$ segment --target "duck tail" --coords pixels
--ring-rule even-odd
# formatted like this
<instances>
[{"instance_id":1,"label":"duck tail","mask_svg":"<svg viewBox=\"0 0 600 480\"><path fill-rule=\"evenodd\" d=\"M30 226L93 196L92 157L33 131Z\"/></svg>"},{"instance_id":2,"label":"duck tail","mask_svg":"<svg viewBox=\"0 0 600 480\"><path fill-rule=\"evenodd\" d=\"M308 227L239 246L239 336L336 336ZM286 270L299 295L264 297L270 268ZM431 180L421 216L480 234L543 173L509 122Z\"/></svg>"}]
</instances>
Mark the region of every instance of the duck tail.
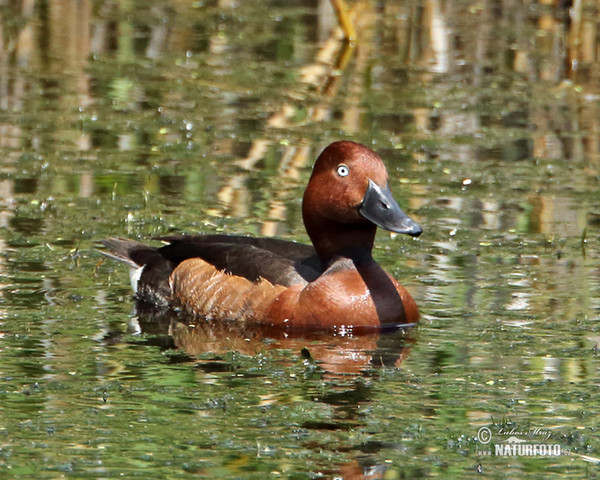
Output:
<instances>
[{"instance_id":1,"label":"duck tail","mask_svg":"<svg viewBox=\"0 0 600 480\"><path fill-rule=\"evenodd\" d=\"M123 263L132 268L136 269L145 265L154 257L157 255L157 248L145 245L137 241L119 237L110 237L99 242L109 250L99 250L100 253L119 262Z\"/></svg>"},{"instance_id":2,"label":"duck tail","mask_svg":"<svg viewBox=\"0 0 600 480\"><path fill-rule=\"evenodd\" d=\"M175 265L160 254L158 248L150 246L125 238L114 237L100 241L108 250L99 250L102 254L128 266L131 285L134 293L140 300L160 306L168 305L170 294L169 276Z\"/></svg>"}]
</instances>

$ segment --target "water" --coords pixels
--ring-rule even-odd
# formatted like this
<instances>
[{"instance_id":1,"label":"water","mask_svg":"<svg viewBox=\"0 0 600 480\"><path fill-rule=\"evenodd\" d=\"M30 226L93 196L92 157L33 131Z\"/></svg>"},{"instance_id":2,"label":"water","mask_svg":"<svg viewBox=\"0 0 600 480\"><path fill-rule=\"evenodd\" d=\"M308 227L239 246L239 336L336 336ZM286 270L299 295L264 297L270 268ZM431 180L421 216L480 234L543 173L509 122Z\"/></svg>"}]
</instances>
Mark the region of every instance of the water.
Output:
<instances>
[{"instance_id":1,"label":"water","mask_svg":"<svg viewBox=\"0 0 600 480\"><path fill-rule=\"evenodd\" d=\"M354 49L328 33L337 24L328 2L174 2L26 2L1 6L0 86L0 476L8 478L432 478L588 478L598 476L600 252L600 72L597 54L598 4L590 1L575 5L571 14L557 6L525 2L350 2L358 37ZM423 315L418 329L384 336L294 338L228 325L199 323L134 309L125 268L100 258L95 242L111 234L145 239L172 232L217 232L277 236L306 242L299 202L314 159L326 144L342 138L357 140L379 151L388 166L392 187L402 207L425 228L418 240L379 233L374 256L414 294ZM492 455L511 435L530 443L559 444L562 455L550 458ZM481 428L489 427L493 440L487 445L477 438Z\"/></svg>"}]
</instances>

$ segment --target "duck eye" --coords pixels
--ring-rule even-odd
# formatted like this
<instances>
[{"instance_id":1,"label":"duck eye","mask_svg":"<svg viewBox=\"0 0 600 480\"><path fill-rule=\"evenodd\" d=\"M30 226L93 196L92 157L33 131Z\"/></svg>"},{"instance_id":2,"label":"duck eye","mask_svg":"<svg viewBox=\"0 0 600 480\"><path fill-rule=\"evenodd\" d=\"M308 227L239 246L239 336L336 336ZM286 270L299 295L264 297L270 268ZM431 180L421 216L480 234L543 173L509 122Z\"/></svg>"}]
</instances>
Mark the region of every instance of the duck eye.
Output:
<instances>
[{"instance_id":1,"label":"duck eye","mask_svg":"<svg viewBox=\"0 0 600 480\"><path fill-rule=\"evenodd\" d=\"M344 164L340 164L337 168L337 172L339 176L344 177L348 175L349 173L349 168Z\"/></svg>"}]
</instances>

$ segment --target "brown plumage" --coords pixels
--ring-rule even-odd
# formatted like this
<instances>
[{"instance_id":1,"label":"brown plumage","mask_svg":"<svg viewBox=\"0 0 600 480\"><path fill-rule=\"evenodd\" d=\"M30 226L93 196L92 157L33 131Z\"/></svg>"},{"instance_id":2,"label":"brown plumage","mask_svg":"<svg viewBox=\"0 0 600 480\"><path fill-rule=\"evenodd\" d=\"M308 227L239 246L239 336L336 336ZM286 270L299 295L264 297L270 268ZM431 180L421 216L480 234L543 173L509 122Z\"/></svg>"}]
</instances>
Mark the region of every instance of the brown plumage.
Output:
<instances>
[{"instance_id":1,"label":"brown plumage","mask_svg":"<svg viewBox=\"0 0 600 480\"><path fill-rule=\"evenodd\" d=\"M265 313L265 307L287 289L282 285L274 285L262 278L255 282L249 280L243 277L230 274L217 270L214 266L199 258L193 258L184 261L177 266L170 276L169 281L171 286L173 305L181 308L188 313L212 319L231 319L247 321L263 317Z\"/></svg>"},{"instance_id":2,"label":"brown plumage","mask_svg":"<svg viewBox=\"0 0 600 480\"><path fill-rule=\"evenodd\" d=\"M141 300L159 305L175 307L198 316L220 320L236 320L249 323L303 329L352 327L371 329L416 322L419 317L418 308L407 290L378 265L371 255L377 227L414 236L420 235L422 229L402 211L390 193L385 165L375 152L357 143L345 141L333 143L323 151L317 160L303 198L303 220L314 247L275 239L219 235L200 235L162 238L169 244L160 248L151 247L131 240L114 238L103 241L110 251L105 254L127 264L131 269L132 287Z\"/></svg>"}]
</instances>

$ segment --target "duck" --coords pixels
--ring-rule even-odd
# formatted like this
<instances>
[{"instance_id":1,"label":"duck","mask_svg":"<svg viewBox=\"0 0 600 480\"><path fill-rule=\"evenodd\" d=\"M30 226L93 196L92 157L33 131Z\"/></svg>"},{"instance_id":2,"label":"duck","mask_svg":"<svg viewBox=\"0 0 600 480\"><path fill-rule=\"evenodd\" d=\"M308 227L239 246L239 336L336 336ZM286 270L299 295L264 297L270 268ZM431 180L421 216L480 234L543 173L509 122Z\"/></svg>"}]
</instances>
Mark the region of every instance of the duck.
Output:
<instances>
[{"instance_id":1,"label":"duck","mask_svg":"<svg viewBox=\"0 0 600 480\"><path fill-rule=\"evenodd\" d=\"M107 238L101 242L106 248L101 253L129 266L132 289L138 301L183 312L213 321L230 321L293 330L378 330L416 323L419 318L419 309L407 289L377 263L372 254L377 228L414 237L421 235L423 229L401 209L391 192L387 170L381 157L371 149L359 143L343 140L328 145L316 160L302 199L302 219L313 246L277 238L216 234L173 235L156 238L164 243L159 247L120 237Z\"/></svg>"}]
</instances>

